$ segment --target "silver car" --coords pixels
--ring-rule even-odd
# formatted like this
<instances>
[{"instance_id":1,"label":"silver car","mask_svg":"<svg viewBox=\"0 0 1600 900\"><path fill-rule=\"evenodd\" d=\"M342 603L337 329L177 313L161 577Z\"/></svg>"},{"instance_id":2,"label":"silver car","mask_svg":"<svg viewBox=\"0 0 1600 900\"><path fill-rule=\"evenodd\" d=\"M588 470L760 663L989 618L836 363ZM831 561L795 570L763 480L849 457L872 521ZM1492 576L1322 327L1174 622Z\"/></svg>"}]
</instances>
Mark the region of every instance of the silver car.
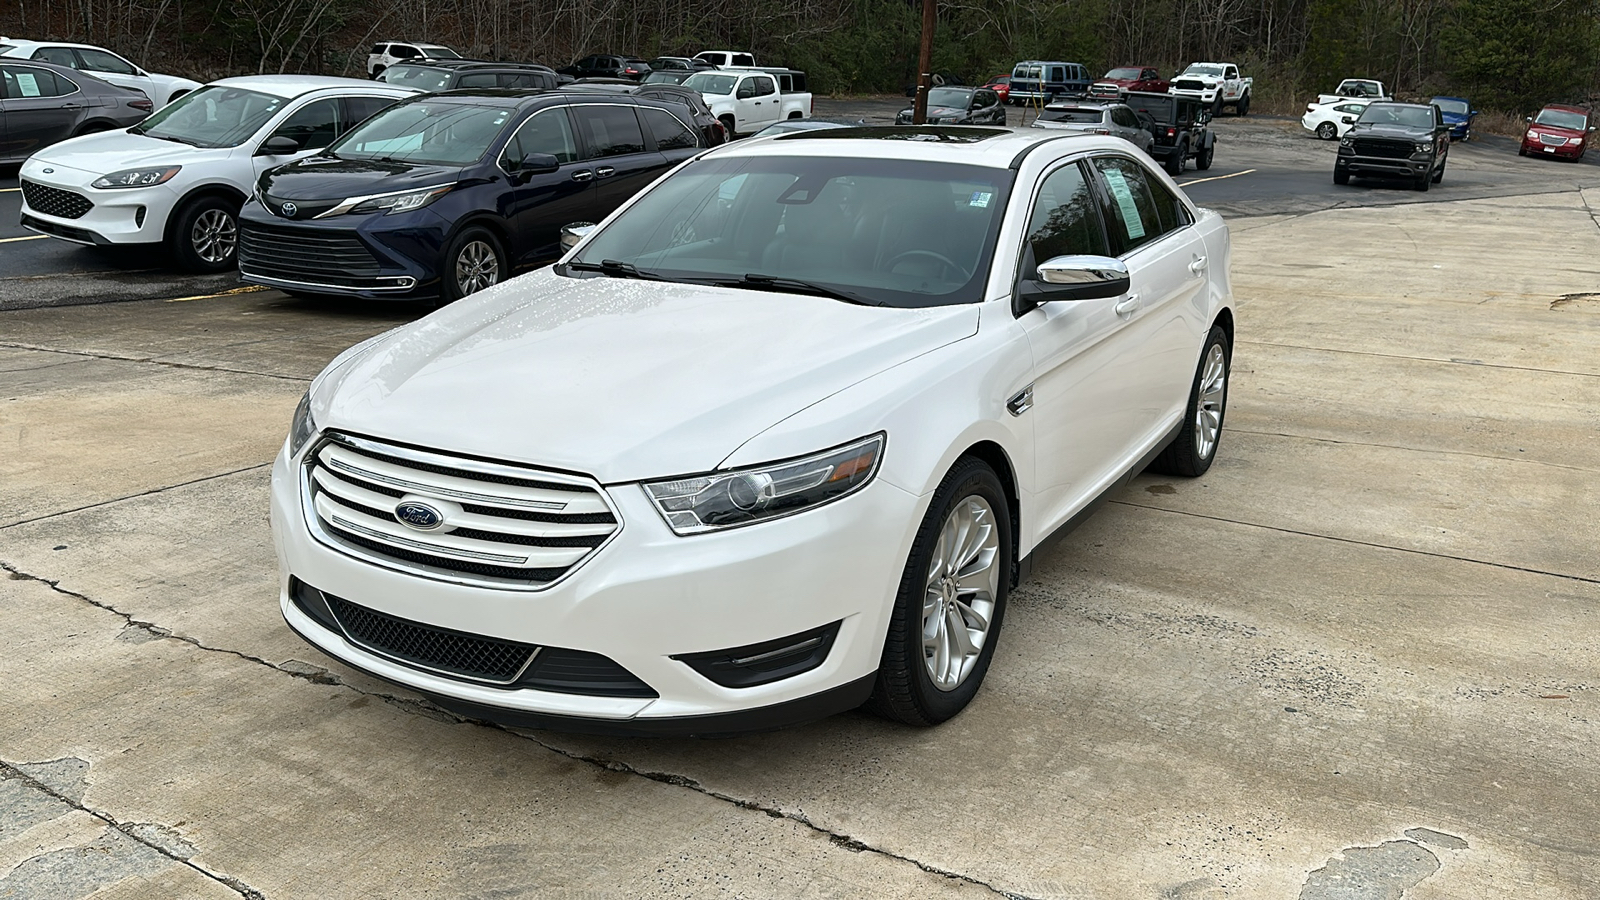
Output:
<instances>
[{"instance_id":1,"label":"silver car","mask_svg":"<svg viewBox=\"0 0 1600 900\"><path fill-rule=\"evenodd\" d=\"M1149 124L1128 106L1121 103L1104 103L1065 102L1048 105L1031 125L1036 128L1069 130L1122 137L1149 155L1155 138Z\"/></svg>"}]
</instances>

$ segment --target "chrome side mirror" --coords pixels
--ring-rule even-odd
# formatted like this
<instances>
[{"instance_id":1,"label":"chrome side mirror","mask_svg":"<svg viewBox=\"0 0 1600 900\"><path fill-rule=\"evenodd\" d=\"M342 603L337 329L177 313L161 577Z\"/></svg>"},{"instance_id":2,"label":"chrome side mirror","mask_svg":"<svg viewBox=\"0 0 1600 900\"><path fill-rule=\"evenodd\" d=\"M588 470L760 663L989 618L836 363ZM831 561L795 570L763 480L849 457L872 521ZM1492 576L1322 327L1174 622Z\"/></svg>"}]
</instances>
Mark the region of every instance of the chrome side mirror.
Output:
<instances>
[{"instance_id":1,"label":"chrome side mirror","mask_svg":"<svg viewBox=\"0 0 1600 900\"><path fill-rule=\"evenodd\" d=\"M1054 257L1038 265L1036 272L1038 288L1031 299L1040 302L1056 300L1082 300L1115 297L1127 293L1131 282L1128 268L1122 261L1114 258L1092 255L1070 255Z\"/></svg>"},{"instance_id":2,"label":"chrome side mirror","mask_svg":"<svg viewBox=\"0 0 1600 900\"><path fill-rule=\"evenodd\" d=\"M593 222L575 222L562 227L560 238L560 245L563 252L570 250L593 231L596 226Z\"/></svg>"}]
</instances>

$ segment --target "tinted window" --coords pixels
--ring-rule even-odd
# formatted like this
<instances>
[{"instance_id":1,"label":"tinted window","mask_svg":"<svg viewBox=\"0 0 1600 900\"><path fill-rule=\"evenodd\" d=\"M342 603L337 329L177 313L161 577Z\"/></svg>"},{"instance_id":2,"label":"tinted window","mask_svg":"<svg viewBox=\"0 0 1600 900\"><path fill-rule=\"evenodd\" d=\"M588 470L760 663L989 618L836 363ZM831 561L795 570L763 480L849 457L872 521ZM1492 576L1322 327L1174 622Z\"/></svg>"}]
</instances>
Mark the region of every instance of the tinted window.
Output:
<instances>
[{"instance_id":1,"label":"tinted window","mask_svg":"<svg viewBox=\"0 0 1600 900\"><path fill-rule=\"evenodd\" d=\"M352 96L344 98L346 115L341 124L341 131L346 130L363 121L395 102L393 98Z\"/></svg>"},{"instance_id":2,"label":"tinted window","mask_svg":"<svg viewBox=\"0 0 1600 900\"><path fill-rule=\"evenodd\" d=\"M505 166L509 171L529 153L542 153L555 156L560 163L574 162L578 157L577 147L565 106L539 112L524 122L507 146L502 158Z\"/></svg>"},{"instance_id":3,"label":"tinted window","mask_svg":"<svg viewBox=\"0 0 1600 900\"><path fill-rule=\"evenodd\" d=\"M734 66L747 66L752 67L755 65L753 56L746 54L733 54L732 58Z\"/></svg>"},{"instance_id":4,"label":"tinted window","mask_svg":"<svg viewBox=\"0 0 1600 900\"><path fill-rule=\"evenodd\" d=\"M77 52L83 62L82 68L87 71L94 72L102 72L125 75L136 75L137 73L133 66L122 59L108 52L102 50L86 48L80 48Z\"/></svg>"},{"instance_id":5,"label":"tinted window","mask_svg":"<svg viewBox=\"0 0 1600 900\"><path fill-rule=\"evenodd\" d=\"M598 158L644 152L643 136L637 119L632 108L623 106L586 105L572 108L579 122L579 127L587 147L586 158Z\"/></svg>"},{"instance_id":6,"label":"tinted window","mask_svg":"<svg viewBox=\"0 0 1600 900\"><path fill-rule=\"evenodd\" d=\"M1124 253L1154 240L1186 223L1186 216L1182 215L1176 198L1141 165L1126 157L1103 157L1094 159L1109 206L1109 226Z\"/></svg>"},{"instance_id":7,"label":"tinted window","mask_svg":"<svg viewBox=\"0 0 1600 900\"><path fill-rule=\"evenodd\" d=\"M655 139L657 149L664 151L697 148L700 144L694 133L677 118L666 111L648 107L640 107L639 112Z\"/></svg>"},{"instance_id":8,"label":"tinted window","mask_svg":"<svg viewBox=\"0 0 1600 900\"><path fill-rule=\"evenodd\" d=\"M420 52L414 48L404 45L392 45L391 50L391 56L403 59L414 58L418 58L422 56Z\"/></svg>"},{"instance_id":9,"label":"tinted window","mask_svg":"<svg viewBox=\"0 0 1600 900\"><path fill-rule=\"evenodd\" d=\"M384 55L387 48L387 44L377 44L372 46L371 50L369 52L373 55Z\"/></svg>"},{"instance_id":10,"label":"tinted window","mask_svg":"<svg viewBox=\"0 0 1600 900\"><path fill-rule=\"evenodd\" d=\"M431 92L445 89L452 75L449 71L422 65L397 64L386 69L379 77L384 82L425 92Z\"/></svg>"},{"instance_id":11,"label":"tinted window","mask_svg":"<svg viewBox=\"0 0 1600 900\"><path fill-rule=\"evenodd\" d=\"M44 47L36 50L32 55L32 59L38 60L75 68L79 66L78 60L70 48L58 47Z\"/></svg>"},{"instance_id":12,"label":"tinted window","mask_svg":"<svg viewBox=\"0 0 1600 900\"><path fill-rule=\"evenodd\" d=\"M461 76L456 84L456 88L490 88L498 86L498 79L496 75L488 73L468 73Z\"/></svg>"},{"instance_id":13,"label":"tinted window","mask_svg":"<svg viewBox=\"0 0 1600 900\"><path fill-rule=\"evenodd\" d=\"M1078 163L1071 163L1050 174L1043 182L1029 222L1022 262L1022 277L1031 279L1038 264L1062 255L1109 255L1098 206Z\"/></svg>"},{"instance_id":14,"label":"tinted window","mask_svg":"<svg viewBox=\"0 0 1600 900\"><path fill-rule=\"evenodd\" d=\"M776 92L775 81L771 78L766 76L763 76L752 79L756 96L765 96L770 95Z\"/></svg>"},{"instance_id":15,"label":"tinted window","mask_svg":"<svg viewBox=\"0 0 1600 900\"><path fill-rule=\"evenodd\" d=\"M142 133L212 148L237 146L252 136L276 114L286 102L283 98L235 88L210 85L196 90L165 106L135 128Z\"/></svg>"},{"instance_id":16,"label":"tinted window","mask_svg":"<svg viewBox=\"0 0 1600 900\"><path fill-rule=\"evenodd\" d=\"M467 165L482 159L511 118L511 111L504 108L468 105L441 99L429 99L390 107L358 126L328 148L328 152L341 158L387 160L448 165Z\"/></svg>"},{"instance_id":17,"label":"tinted window","mask_svg":"<svg viewBox=\"0 0 1600 900\"><path fill-rule=\"evenodd\" d=\"M317 149L328 146L338 134L338 99L325 99L312 102L294 112L269 135L268 139L275 137L287 137L296 141L300 150Z\"/></svg>"},{"instance_id":18,"label":"tinted window","mask_svg":"<svg viewBox=\"0 0 1600 900\"><path fill-rule=\"evenodd\" d=\"M1039 116L1039 120L1048 121L1090 124L1103 122L1103 110L1092 108L1055 108L1051 107L1044 110Z\"/></svg>"},{"instance_id":19,"label":"tinted window","mask_svg":"<svg viewBox=\"0 0 1600 900\"><path fill-rule=\"evenodd\" d=\"M977 106L985 108L999 103L998 95L991 91L979 91L977 94Z\"/></svg>"},{"instance_id":20,"label":"tinted window","mask_svg":"<svg viewBox=\"0 0 1600 900\"><path fill-rule=\"evenodd\" d=\"M1125 107L1119 107L1113 110L1113 121L1120 126L1135 128L1139 127L1139 121L1133 112L1129 109Z\"/></svg>"},{"instance_id":21,"label":"tinted window","mask_svg":"<svg viewBox=\"0 0 1600 900\"><path fill-rule=\"evenodd\" d=\"M77 90L77 86L66 79L58 76L46 69L26 66L8 66L0 67L3 74L5 97L15 99L38 97L53 97L72 93Z\"/></svg>"}]
</instances>

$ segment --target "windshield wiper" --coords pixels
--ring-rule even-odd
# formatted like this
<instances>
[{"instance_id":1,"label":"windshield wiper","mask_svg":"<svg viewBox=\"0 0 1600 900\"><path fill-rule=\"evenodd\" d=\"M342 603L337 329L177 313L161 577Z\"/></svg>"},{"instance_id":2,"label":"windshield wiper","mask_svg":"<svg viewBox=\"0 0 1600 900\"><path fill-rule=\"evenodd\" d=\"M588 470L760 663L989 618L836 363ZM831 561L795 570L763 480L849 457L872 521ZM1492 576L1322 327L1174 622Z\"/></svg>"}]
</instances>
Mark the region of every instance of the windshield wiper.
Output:
<instances>
[{"instance_id":1,"label":"windshield wiper","mask_svg":"<svg viewBox=\"0 0 1600 900\"><path fill-rule=\"evenodd\" d=\"M741 287L784 292L808 294L825 297L857 305L874 306L886 305L861 296L805 280L754 273L747 273L738 281L728 280L713 282L719 286Z\"/></svg>"},{"instance_id":2,"label":"windshield wiper","mask_svg":"<svg viewBox=\"0 0 1600 900\"><path fill-rule=\"evenodd\" d=\"M598 263L580 262L567 263L564 268L570 271L579 271L598 272L612 278L629 278L654 281L662 281L669 280L653 272L641 271L633 264L611 259L605 259Z\"/></svg>"},{"instance_id":3,"label":"windshield wiper","mask_svg":"<svg viewBox=\"0 0 1600 900\"><path fill-rule=\"evenodd\" d=\"M149 136L157 139L180 143L190 146L198 147L202 146L199 142L191 140L168 135L158 135L143 131L139 131L138 133L145 136Z\"/></svg>"}]
</instances>

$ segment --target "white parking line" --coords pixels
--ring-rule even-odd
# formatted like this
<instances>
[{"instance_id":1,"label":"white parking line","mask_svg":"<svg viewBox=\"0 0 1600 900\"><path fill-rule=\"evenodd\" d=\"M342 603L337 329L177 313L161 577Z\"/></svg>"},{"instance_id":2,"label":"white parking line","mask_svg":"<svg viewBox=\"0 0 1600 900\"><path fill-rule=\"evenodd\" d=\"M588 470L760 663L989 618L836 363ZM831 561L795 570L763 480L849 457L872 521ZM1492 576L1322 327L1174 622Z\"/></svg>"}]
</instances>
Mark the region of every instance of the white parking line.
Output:
<instances>
[{"instance_id":1,"label":"white parking line","mask_svg":"<svg viewBox=\"0 0 1600 900\"><path fill-rule=\"evenodd\" d=\"M30 235L24 236L0 239L0 243L7 243L42 239L48 237L48 235Z\"/></svg>"},{"instance_id":2,"label":"white parking line","mask_svg":"<svg viewBox=\"0 0 1600 900\"><path fill-rule=\"evenodd\" d=\"M1179 186L1184 187L1206 182L1231 178L1255 172L1257 170L1253 168L1225 175L1202 178L1180 183Z\"/></svg>"}]
</instances>

